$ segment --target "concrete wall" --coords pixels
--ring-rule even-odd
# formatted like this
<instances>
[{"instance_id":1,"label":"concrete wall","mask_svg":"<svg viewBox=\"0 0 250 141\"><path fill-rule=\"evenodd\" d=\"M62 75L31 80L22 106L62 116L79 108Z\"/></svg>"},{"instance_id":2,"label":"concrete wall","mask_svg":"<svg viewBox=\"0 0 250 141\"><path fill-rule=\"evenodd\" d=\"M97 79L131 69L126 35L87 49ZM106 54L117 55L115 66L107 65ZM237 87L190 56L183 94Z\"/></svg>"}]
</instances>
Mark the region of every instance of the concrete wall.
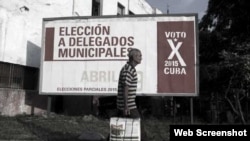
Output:
<instances>
[{"instance_id":1,"label":"concrete wall","mask_svg":"<svg viewBox=\"0 0 250 141\"><path fill-rule=\"evenodd\" d=\"M116 15L117 13L117 4L119 3L123 6L124 6L125 11L125 15L128 15L129 11L133 12L135 15L138 14L162 14L162 12L160 10L152 8L145 0L107 0L103 0L102 3L102 15Z\"/></svg>"},{"instance_id":2,"label":"concrete wall","mask_svg":"<svg viewBox=\"0 0 250 141\"><path fill-rule=\"evenodd\" d=\"M41 40L42 22L42 18L49 17L72 16L72 0L38 0L34 1L18 0L11 0L9 1L1 0L0 5L0 61L6 62L28 66L39 68L40 64L40 54Z\"/></svg>"},{"instance_id":3,"label":"concrete wall","mask_svg":"<svg viewBox=\"0 0 250 141\"><path fill-rule=\"evenodd\" d=\"M43 114L46 112L47 102L47 96L41 96L40 94L39 96L37 91L30 91L7 89L0 88L0 115L13 116L21 114L37 114L35 115Z\"/></svg>"},{"instance_id":4,"label":"concrete wall","mask_svg":"<svg viewBox=\"0 0 250 141\"><path fill-rule=\"evenodd\" d=\"M72 7L73 7L73 12L72 16L91 16L92 12L92 7L91 9L92 5L92 0L72 0L74 3Z\"/></svg>"}]
</instances>

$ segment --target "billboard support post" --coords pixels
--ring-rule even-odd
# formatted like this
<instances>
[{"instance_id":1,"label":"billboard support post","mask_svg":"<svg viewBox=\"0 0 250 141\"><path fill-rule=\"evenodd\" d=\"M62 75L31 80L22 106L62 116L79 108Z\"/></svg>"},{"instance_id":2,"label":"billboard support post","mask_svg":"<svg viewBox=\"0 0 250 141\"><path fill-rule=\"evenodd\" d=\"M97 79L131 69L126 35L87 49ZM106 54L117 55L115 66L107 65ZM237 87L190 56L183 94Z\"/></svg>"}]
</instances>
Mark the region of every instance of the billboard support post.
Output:
<instances>
[{"instance_id":1,"label":"billboard support post","mask_svg":"<svg viewBox=\"0 0 250 141\"><path fill-rule=\"evenodd\" d=\"M47 117L51 116L50 115L51 110L52 96L48 96L47 103Z\"/></svg>"},{"instance_id":2,"label":"billboard support post","mask_svg":"<svg viewBox=\"0 0 250 141\"><path fill-rule=\"evenodd\" d=\"M191 96L190 101L190 114L191 120L191 124L193 124L193 98Z\"/></svg>"}]
</instances>

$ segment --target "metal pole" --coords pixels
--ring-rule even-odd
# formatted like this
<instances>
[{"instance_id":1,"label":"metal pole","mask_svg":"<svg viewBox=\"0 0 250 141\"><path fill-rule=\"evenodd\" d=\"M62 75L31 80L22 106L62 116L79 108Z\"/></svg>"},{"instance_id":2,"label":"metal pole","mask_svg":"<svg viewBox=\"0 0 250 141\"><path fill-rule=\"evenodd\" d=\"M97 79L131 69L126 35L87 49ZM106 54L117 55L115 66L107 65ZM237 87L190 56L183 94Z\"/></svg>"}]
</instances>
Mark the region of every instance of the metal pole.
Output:
<instances>
[{"instance_id":1,"label":"metal pole","mask_svg":"<svg viewBox=\"0 0 250 141\"><path fill-rule=\"evenodd\" d=\"M48 96L47 105L47 117L51 116L50 115L51 110L52 96Z\"/></svg>"},{"instance_id":2,"label":"metal pole","mask_svg":"<svg viewBox=\"0 0 250 141\"><path fill-rule=\"evenodd\" d=\"M190 101L190 112L191 120L191 124L193 124L193 98L191 96Z\"/></svg>"}]
</instances>

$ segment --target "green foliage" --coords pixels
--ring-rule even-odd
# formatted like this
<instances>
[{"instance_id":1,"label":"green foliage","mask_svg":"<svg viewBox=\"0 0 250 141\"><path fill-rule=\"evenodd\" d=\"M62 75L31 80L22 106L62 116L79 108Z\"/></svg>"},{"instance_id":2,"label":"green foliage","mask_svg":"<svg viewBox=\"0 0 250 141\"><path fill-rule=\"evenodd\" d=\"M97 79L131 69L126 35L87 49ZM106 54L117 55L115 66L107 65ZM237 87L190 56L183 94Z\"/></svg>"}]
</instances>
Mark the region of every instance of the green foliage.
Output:
<instances>
[{"instance_id":1,"label":"green foliage","mask_svg":"<svg viewBox=\"0 0 250 141\"><path fill-rule=\"evenodd\" d=\"M232 108L234 104L230 98L235 98L235 95L241 95L245 96L249 91L250 75L250 10L249 12L250 5L247 0L210 0L208 7L207 14L204 16L199 24L200 34L200 53L201 75L205 72L206 75L201 77L201 94L203 90L208 91L211 93L221 93L221 97L226 97ZM234 109L238 110L242 108L239 107ZM207 87L213 88L209 90ZM237 96L237 98L243 98L238 96Z\"/></svg>"},{"instance_id":2,"label":"green foliage","mask_svg":"<svg viewBox=\"0 0 250 141\"><path fill-rule=\"evenodd\" d=\"M250 6L249 2L246 0L210 0L209 3L207 13L203 18L199 25L200 31L200 52L201 56L200 61L202 67L204 64L204 69L214 68L214 71L208 73L207 77L202 79L209 80L213 75L217 77L212 79L217 79L217 83L224 83L225 89L228 84L229 80L233 78L234 87L247 87L247 85L250 81L250 70L249 72L250 64L250 35L250 14L249 10Z\"/></svg>"}]
</instances>

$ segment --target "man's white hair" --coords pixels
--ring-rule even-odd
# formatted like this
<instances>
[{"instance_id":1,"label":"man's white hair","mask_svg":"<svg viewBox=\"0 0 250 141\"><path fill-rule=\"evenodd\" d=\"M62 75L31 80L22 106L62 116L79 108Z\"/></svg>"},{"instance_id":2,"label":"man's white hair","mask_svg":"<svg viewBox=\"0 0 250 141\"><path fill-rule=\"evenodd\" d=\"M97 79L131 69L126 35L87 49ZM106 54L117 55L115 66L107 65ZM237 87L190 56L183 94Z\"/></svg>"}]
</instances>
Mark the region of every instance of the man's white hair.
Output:
<instances>
[{"instance_id":1,"label":"man's white hair","mask_svg":"<svg viewBox=\"0 0 250 141\"><path fill-rule=\"evenodd\" d=\"M138 52L142 52L138 49L136 48L131 48L128 53L129 60L132 60L134 55Z\"/></svg>"}]
</instances>

